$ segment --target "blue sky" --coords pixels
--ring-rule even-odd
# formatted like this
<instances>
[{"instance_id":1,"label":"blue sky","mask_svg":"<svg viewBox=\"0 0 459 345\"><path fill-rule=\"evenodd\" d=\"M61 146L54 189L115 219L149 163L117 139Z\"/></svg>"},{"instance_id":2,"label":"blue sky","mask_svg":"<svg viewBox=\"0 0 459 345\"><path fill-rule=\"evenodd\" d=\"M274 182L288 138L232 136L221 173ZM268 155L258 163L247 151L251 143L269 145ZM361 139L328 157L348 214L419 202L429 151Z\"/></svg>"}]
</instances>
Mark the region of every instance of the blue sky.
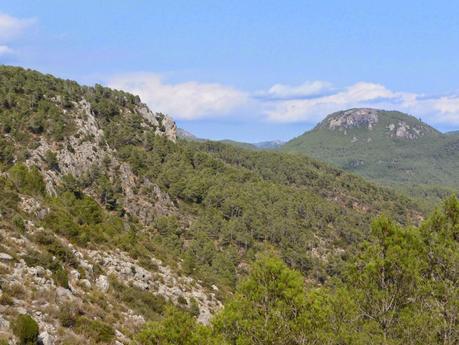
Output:
<instances>
[{"instance_id":1,"label":"blue sky","mask_svg":"<svg viewBox=\"0 0 459 345\"><path fill-rule=\"evenodd\" d=\"M459 2L453 1L270 1L209 1L85 0L73 1L51 0L0 0L0 63L25 66L88 84L100 83L138 93L154 111L166 112L174 117L180 126L202 137L217 139L227 138L252 142L273 139L288 139L309 129L329 113L341 109L364 106L401 110L415 115L442 130L459 129Z\"/></svg>"}]
</instances>

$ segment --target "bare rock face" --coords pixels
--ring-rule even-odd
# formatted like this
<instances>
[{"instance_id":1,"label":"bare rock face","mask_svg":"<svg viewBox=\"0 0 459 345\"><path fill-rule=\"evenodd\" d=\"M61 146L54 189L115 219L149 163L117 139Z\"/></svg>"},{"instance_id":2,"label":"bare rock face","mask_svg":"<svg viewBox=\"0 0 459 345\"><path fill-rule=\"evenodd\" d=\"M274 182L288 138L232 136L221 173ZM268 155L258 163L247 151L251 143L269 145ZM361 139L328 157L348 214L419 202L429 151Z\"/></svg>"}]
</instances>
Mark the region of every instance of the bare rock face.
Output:
<instances>
[{"instance_id":1,"label":"bare rock face","mask_svg":"<svg viewBox=\"0 0 459 345\"><path fill-rule=\"evenodd\" d=\"M83 99L79 103L74 103L74 107L71 111L67 111L66 115L73 118L76 129L74 134L67 137L65 143L58 143L50 141L42 137L26 162L27 166L38 166L44 178L48 194L55 194L62 181L63 176L71 175L78 179L82 178L95 169L103 169L111 182L120 179L124 197L122 203L124 208L128 213L137 217L143 224L147 225L157 216L174 213L175 207L167 194L162 192L158 186L146 179L141 180L133 172L128 164L119 162L116 156L116 150L106 143L104 132L100 127L89 102ZM166 115L153 113L147 106L142 104L134 110L146 120L142 125L146 130L153 130L156 135L164 136L172 141L176 141L176 126L174 121ZM29 200L22 200L24 210L30 213L35 213L39 218L43 218L47 214L47 209L42 209ZM46 162L46 157L50 152L56 156L58 169L49 169ZM89 187L84 192L98 199L93 188Z\"/></svg>"},{"instance_id":2,"label":"bare rock face","mask_svg":"<svg viewBox=\"0 0 459 345\"><path fill-rule=\"evenodd\" d=\"M137 108L138 113L151 124L156 127L155 134L160 135L164 135L170 140L174 142L176 141L177 132L177 128L175 122L168 116L161 113L153 113L146 105L142 105Z\"/></svg>"},{"instance_id":3,"label":"bare rock face","mask_svg":"<svg viewBox=\"0 0 459 345\"><path fill-rule=\"evenodd\" d=\"M419 138L425 135L425 128L422 128L422 126L415 126L417 125L412 126L408 125L405 121L398 121L398 123L390 123L387 127L390 137L395 138L409 140L414 140Z\"/></svg>"},{"instance_id":4,"label":"bare rock face","mask_svg":"<svg viewBox=\"0 0 459 345\"><path fill-rule=\"evenodd\" d=\"M328 128L332 130L338 129L342 131L343 130L353 128L359 128L364 127L370 129L379 121L377 110L368 108L364 108L362 109L351 109L343 112L335 116L331 116L331 117L328 121Z\"/></svg>"}]
</instances>

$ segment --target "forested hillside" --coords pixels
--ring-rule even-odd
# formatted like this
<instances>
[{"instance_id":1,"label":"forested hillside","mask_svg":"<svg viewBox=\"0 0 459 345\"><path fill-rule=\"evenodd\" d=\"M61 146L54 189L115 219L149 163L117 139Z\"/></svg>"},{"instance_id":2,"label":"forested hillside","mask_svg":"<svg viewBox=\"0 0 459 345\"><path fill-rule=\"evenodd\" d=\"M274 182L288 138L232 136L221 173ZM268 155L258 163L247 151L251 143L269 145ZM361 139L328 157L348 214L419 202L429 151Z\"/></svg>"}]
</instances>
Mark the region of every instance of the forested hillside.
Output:
<instances>
[{"instance_id":1,"label":"forested hillside","mask_svg":"<svg viewBox=\"0 0 459 345\"><path fill-rule=\"evenodd\" d=\"M459 137L453 134L449 135L443 134L415 117L396 111L387 111L375 109L351 109L330 114L312 130L290 141L281 147L281 151L302 153L332 164L338 167L365 177L382 184L401 190L410 195L425 201L428 207L453 192L459 192L459 149Z\"/></svg>"},{"instance_id":2,"label":"forested hillside","mask_svg":"<svg viewBox=\"0 0 459 345\"><path fill-rule=\"evenodd\" d=\"M174 310L168 310L163 321L148 324L136 337L137 344L178 344L182 345L207 344L379 344L457 344L459 340L459 275L457 269L459 258L458 230L459 226L459 201L454 197L449 199L426 221L419 227L400 227L384 216L373 221L371 236L359 246L359 251L348 263L340 278L332 280L320 287L304 283L301 273L289 268L272 252L266 252L258 256L249 273L238 285L235 295L231 297L221 312L214 317L210 326L205 327L198 325L188 314Z\"/></svg>"},{"instance_id":3,"label":"forested hillside","mask_svg":"<svg viewBox=\"0 0 459 345\"><path fill-rule=\"evenodd\" d=\"M414 315L427 322L424 301L439 302L457 317L454 295L446 301L441 299L457 290L440 285L434 294L418 295L422 278L429 285L427 266L413 267L412 258L425 253L431 260L453 260L447 264L457 265L457 256L423 252L427 240L452 253L457 240L456 200L449 201L436 230L449 241L423 233L435 218L414 231L409 224L419 224L424 217L417 204L405 197L305 156L246 150L219 143L176 140L175 124L168 116L150 111L136 96L100 86L88 87L21 68L2 66L0 70L0 186L0 275L0 339L18 339L24 343L47 339L64 344L130 343L134 338L141 344L225 344L307 344L329 339L331 343L355 343L358 331L363 329L361 344L373 334L387 343L397 338L401 319ZM387 241L394 241L397 252L389 255L387 265L410 289L389 306L379 305L388 302L380 295L385 286L377 286L362 315L360 295L380 272L365 256L374 257L375 265L387 264L379 260L385 236L377 231L388 233ZM338 317L333 311L335 298L345 298L349 301L340 317L348 318L338 330L328 320ZM454 321L442 314L435 319L440 325L428 335L436 341ZM275 295L265 298L260 294L272 288L252 285L275 276ZM266 302L263 310L272 309L272 315L263 314L250 303L258 304L257 297ZM405 267L393 264L403 258L414 276L405 282ZM381 220L370 230L371 220L383 214L393 221ZM324 316L311 319L310 313L317 310ZM450 284L458 277L449 275L444 282ZM319 333L303 333L312 327ZM281 329L275 329L279 316ZM371 243L363 250L362 243Z\"/></svg>"}]
</instances>

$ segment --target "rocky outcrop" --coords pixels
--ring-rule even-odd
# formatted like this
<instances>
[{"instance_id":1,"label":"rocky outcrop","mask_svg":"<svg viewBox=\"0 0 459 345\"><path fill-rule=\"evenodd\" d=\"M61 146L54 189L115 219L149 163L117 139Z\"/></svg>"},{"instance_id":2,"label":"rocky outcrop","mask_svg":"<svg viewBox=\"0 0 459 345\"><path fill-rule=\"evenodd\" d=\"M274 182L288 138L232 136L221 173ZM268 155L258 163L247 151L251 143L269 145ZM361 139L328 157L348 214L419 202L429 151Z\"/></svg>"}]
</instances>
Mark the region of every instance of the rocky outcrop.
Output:
<instances>
[{"instance_id":1,"label":"rocky outcrop","mask_svg":"<svg viewBox=\"0 0 459 345\"><path fill-rule=\"evenodd\" d=\"M168 194L161 191L160 188L149 180L145 178L141 180L132 172L132 170L128 164L123 163L119 167L119 175L121 182L121 186L123 190L124 200L124 208L131 214L137 217L145 225L149 224L157 216L161 216L175 213L175 207ZM143 193L137 193L140 189Z\"/></svg>"},{"instance_id":2,"label":"rocky outcrop","mask_svg":"<svg viewBox=\"0 0 459 345\"><path fill-rule=\"evenodd\" d=\"M162 192L158 186L147 179L139 179L133 172L129 165L118 160L116 150L106 143L104 132L100 127L88 101L84 100L74 104L74 108L65 114L74 119L76 129L74 134L70 136L62 143L52 142L41 136L38 146L30 152L30 157L26 160L26 165L39 167L44 179L48 194L55 194L65 175L71 175L79 179L84 178L93 171L100 168L112 182L119 179L123 192L123 207L130 214L135 216L144 224L149 224L157 216L174 213L175 207L167 194ZM135 109L149 123L143 125L154 131L158 135L165 136L174 142L176 138L176 125L172 119L162 114L155 114L143 104ZM93 187L89 186L83 191L97 199L98 197ZM48 160L50 155L54 155L56 166L50 169ZM32 210L37 206L29 205L30 201L23 200L25 210ZM46 210L40 210L41 216L45 216Z\"/></svg>"},{"instance_id":3,"label":"rocky outcrop","mask_svg":"<svg viewBox=\"0 0 459 345\"><path fill-rule=\"evenodd\" d=\"M409 140L414 140L426 135L428 129L423 126L419 125L411 125L411 126L404 121L399 121L395 123L390 123L387 127L390 137L395 138Z\"/></svg>"},{"instance_id":4,"label":"rocky outcrop","mask_svg":"<svg viewBox=\"0 0 459 345\"><path fill-rule=\"evenodd\" d=\"M188 306L195 302L199 307L199 312L198 321L204 323L208 323L212 314L219 310L222 306L221 302L217 299L214 293L206 291L200 284L189 277L175 274L171 269L156 258L151 258L152 263L157 269L153 272L146 269L138 264L125 253L119 251L115 252L87 251L86 254L93 261L98 263L105 270L106 274L115 276L120 281L124 283L155 294L160 295L176 304L183 304L184 301ZM99 276L96 282L96 286L102 291L107 292L109 287L108 281L106 276Z\"/></svg>"},{"instance_id":5,"label":"rocky outcrop","mask_svg":"<svg viewBox=\"0 0 459 345\"><path fill-rule=\"evenodd\" d=\"M338 130L344 131L345 129L365 127L371 130L374 125L379 122L378 111L374 109L366 108L361 109L352 109L334 114L330 115L328 119L326 124L329 129L333 130L337 129Z\"/></svg>"},{"instance_id":6,"label":"rocky outcrop","mask_svg":"<svg viewBox=\"0 0 459 345\"><path fill-rule=\"evenodd\" d=\"M160 135L164 135L169 139L175 142L177 137L177 128L175 122L168 116L161 113L154 113L144 104L137 107L137 112L152 125L156 128L155 130L155 134Z\"/></svg>"}]
</instances>

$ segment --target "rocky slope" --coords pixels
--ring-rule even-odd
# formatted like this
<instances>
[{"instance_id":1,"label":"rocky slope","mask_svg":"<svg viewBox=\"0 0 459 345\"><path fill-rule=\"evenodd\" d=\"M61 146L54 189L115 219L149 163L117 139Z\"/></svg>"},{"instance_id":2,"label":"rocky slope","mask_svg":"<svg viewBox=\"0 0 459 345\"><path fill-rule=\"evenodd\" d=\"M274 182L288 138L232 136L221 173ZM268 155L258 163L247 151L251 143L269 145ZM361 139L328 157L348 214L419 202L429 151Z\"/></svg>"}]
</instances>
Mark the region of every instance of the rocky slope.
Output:
<instances>
[{"instance_id":1,"label":"rocky slope","mask_svg":"<svg viewBox=\"0 0 459 345\"><path fill-rule=\"evenodd\" d=\"M365 108L341 111L328 116L312 130L290 141L281 148L285 152L294 152L303 153L317 158L353 172L391 186L404 187L410 191L415 184L418 190L417 195L425 195L434 187L444 186L437 191L441 195L441 189L459 190L459 176L457 172L459 167L459 151L454 149L457 144L457 137L443 134L416 118L399 112Z\"/></svg>"},{"instance_id":2,"label":"rocky slope","mask_svg":"<svg viewBox=\"0 0 459 345\"><path fill-rule=\"evenodd\" d=\"M173 214L177 211L169 196L150 180L136 175L128 164L117 159L117 151L109 142L106 131L102 128L104 120L98 117L95 102L87 90L79 89L81 94L74 92L64 107L62 95L47 94L45 90L39 97L47 103L46 112L57 108L64 119L65 135L58 139L49 133L43 124L38 131L30 130L30 118L37 114L29 107L21 114L20 97L1 109L3 130L1 151L4 163L23 160L22 172L37 171L44 182L42 194L14 189L12 196L14 203L0 206L0 338L15 343L11 325L17 314L29 314L38 322L41 342L46 345L55 344L92 344L98 342L96 338L105 337L104 342L127 344L134 333L145 321L145 314L137 303L158 303L157 310L165 303L173 303L185 307L193 307L200 322L207 323L211 314L222 306L213 289L207 289L191 278L178 273L178 269L169 267L150 253L142 264L130 254L116 247L98 246L93 242L92 248L79 246L46 227L43 220L51 214L52 198L59 195L67 177L82 181L98 171L102 171L106 179L119 185L118 198L125 214L135 218L143 225L150 224L154 217ZM154 113L133 97L131 104L117 103L116 113L122 117L136 119L139 131L150 132L172 142L176 141L176 125L168 116ZM51 91L54 85L67 82L53 79L47 80L39 73L2 67L0 74L5 89L17 82L24 91L29 87L38 90L42 81ZM87 182L79 192L100 200L100 191L95 183ZM3 171L2 183L13 184L12 172ZM63 261L55 256L65 255L63 269L53 267ZM9 120L17 121L14 127L4 132ZM23 137L21 121L29 131L28 136ZM24 80L11 78L10 73L22 76ZM9 212L16 212L15 221L8 217ZM26 152L24 157L18 158L19 152ZM132 301L137 293L138 302ZM64 326L67 321L72 327ZM88 338L85 332L92 332ZM106 335L100 334L105 329Z\"/></svg>"}]
</instances>

